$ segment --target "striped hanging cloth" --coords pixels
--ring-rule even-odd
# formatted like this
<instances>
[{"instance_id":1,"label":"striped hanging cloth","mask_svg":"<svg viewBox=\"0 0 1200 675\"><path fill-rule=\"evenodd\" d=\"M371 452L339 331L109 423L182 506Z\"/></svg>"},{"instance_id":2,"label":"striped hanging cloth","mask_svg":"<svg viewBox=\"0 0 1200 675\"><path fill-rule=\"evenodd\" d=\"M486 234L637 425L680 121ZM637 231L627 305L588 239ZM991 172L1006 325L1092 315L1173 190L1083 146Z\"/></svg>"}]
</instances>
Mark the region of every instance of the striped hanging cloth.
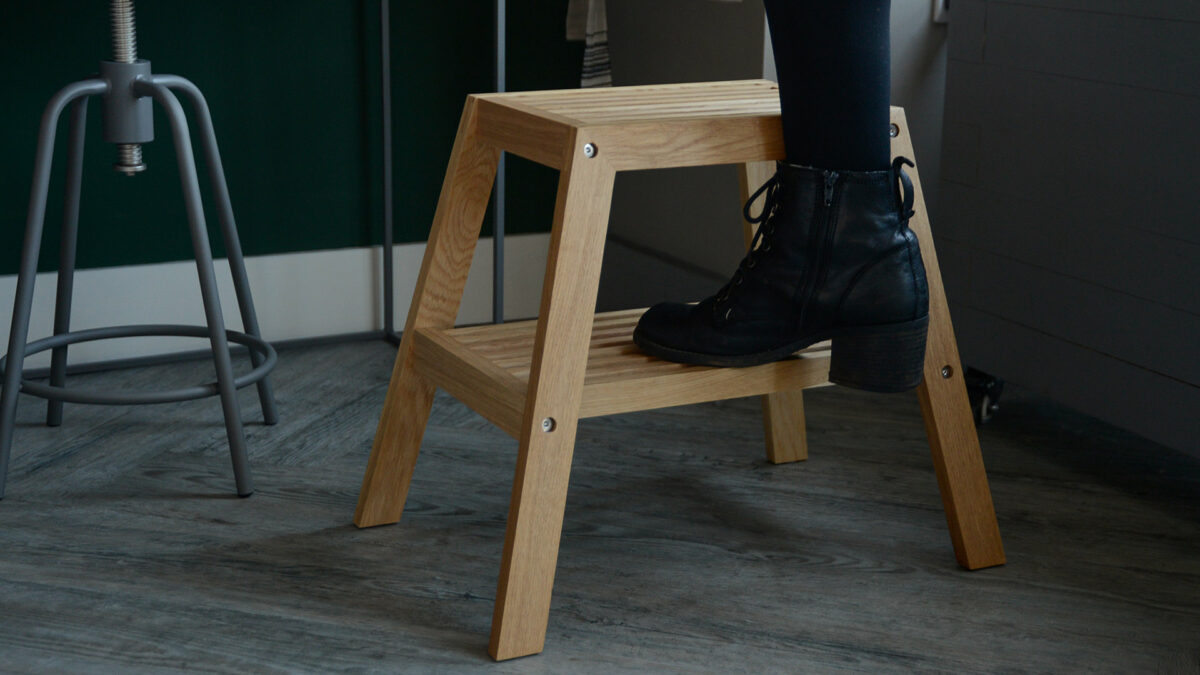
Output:
<instances>
[{"instance_id":1,"label":"striped hanging cloth","mask_svg":"<svg viewBox=\"0 0 1200 675\"><path fill-rule=\"evenodd\" d=\"M605 0L569 0L566 27L567 40L583 40L585 45L581 78L581 88L612 86L611 67L607 36L607 14Z\"/></svg>"},{"instance_id":2,"label":"striped hanging cloth","mask_svg":"<svg viewBox=\"0 0 1200 675\"><path fill-rule=\"evenodd\" d=\"M566 36L568 41L585 41L585 46L581 79L581 88L612 86L611 62L608 44L606 0L568 0L568 8L566 24ZM741 0L716 0L722 2L741 2Z\"/></svg>"}]
</instances>

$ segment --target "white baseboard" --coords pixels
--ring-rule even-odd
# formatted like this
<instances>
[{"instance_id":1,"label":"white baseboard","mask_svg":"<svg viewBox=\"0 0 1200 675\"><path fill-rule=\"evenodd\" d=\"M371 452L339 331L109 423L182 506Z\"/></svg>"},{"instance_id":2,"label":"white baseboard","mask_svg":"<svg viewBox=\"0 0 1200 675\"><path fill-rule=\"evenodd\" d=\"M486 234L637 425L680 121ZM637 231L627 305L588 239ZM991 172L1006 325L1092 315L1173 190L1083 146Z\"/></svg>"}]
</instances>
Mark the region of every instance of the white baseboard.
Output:
<instances>
[{"instance_id":1,"label":"white baseboard","mask_svg":"<svg viewBox=\"0 0 1200 675\"><path fill-rule=\"evenodd\" d=\"M283 340L379 330L382 326L382 264L379 246L252 257L245 261L261 329L267 340ZM194 261L83 270L76 273L71 326L73 330L127 324L170 323L204 326L205 322ZM529 318L537 315L549 241L549 234L507 236L505 248L505 319ZM207 340L187 338L129 338L77 344L70 349L70 364L162 354L206 348ZM492 319L492 239L479 240L458 319L459 324L482 323ZM395 276L395 319L398 330L403 328L425 249L425 243L397 245L394 250ZM52 334L56 273L38 274L29 337L30 341ZM216 266L225 322L230 329L243 330L227 261L218 260ZM16 281L15 275L0 276L0 348L7 351ZM25 368L45 367L50 363L48 352L27 358Z\"/></svg>"}]
</instances>

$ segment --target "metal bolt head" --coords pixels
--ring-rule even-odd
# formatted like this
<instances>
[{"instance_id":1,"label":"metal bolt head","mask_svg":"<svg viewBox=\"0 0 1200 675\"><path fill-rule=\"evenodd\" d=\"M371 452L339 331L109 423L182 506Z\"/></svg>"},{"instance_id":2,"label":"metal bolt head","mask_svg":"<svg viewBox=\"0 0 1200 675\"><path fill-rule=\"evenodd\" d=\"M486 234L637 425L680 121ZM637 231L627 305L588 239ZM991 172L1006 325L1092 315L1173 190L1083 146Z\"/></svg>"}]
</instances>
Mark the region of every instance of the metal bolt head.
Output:
<instances>
[{"instance_id":1,"label":"metal bolt head","mask_svg":"<svg viewBox=\"0 0 1200 675\"><path fill-rule=\"evenodd\" d=\"M895 138L899 136L899 126L893 123L889 127L889 135L891 138Z\"/></svg>"},{"instance_id":2,"label":"metal bolt head","mask_svg":"<svg viewBox=\"0 0 1200 675\"><path fill-rule=\"evenodd\" d=\"M952 366L946 365L941 368L941 374L944 379L948 379L953 375L953 371Z\"/></svg>"},{"instance_id":3,"label":"metal bolt head","mask_svg":"<svg viewBox=\"0 0 1200 675\"><path fill-rule=\"evenodd\" d=\"M586 143L583 148L584 155L588 158L593 158L597 155L598 151L595 145L591 143Z\"/></svg>"},{"instance_id":4,"label":"metal bolt head","mask_svg":"<svg viewBox=\"0 0 1200 675\"><path fill-rule=\"evenodd\" d=\"M556 425L555 420L551 417L547 417L542 420L541 427L544 432L549 432L553 431Z\"/></svg>"}]
</instances>

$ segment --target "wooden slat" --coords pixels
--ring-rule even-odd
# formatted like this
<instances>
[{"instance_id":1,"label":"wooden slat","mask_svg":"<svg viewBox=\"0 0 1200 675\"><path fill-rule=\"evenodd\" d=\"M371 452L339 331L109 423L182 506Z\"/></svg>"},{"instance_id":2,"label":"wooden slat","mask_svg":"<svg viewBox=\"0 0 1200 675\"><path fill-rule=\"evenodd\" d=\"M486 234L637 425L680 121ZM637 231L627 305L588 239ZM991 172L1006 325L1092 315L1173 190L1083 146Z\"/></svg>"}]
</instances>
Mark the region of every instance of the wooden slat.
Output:
<instances>
[{"instance_id":1,"label":"wooden slat","mask_svg":"<svg viewBox=\"0 0 1200 675\"><path fill-rule=\"evenodd\" d=\"M588 123L593 123L599 119L627 118L632 121L655 116L682 116L695 114L752 115L778 113L780 103L768 99L739 97L723 100L642 102L635 104L610 108L599 108L582 103L560 106L554 112L561 115L569 115Z\"/></svg>"},{"instance_id":2,"label":"wooden slat","mask_svg":"<svg viewBox=\"0 0 1200 675\"><path fill-rule=\"evenodd\" d=\"M497 101L515 100L553 110L555 105L580 101L586 101L599 105L616 105L625 102L658 98L698 98L728 94L741 95L777 91L777 84L764 80L645 85L596 89L567 89L480 95L479 97Z\"/></svg>"},{"instance_id":3,"label":"wooden slat","mask_svg":"<svg viewBox=\"0 0 1200 675\"><path fill-rule=\"evenodd\" d=\"M791 391L826 383L829 342L818 343L802 351L799 357L750 368L711 368L667 362L645 355L632 342L631 335L643 309L596 314L590 344L580 417L591 417L753 395ZM502 325L420 332L418 372L512 434L512 420L519 420L512 393L528 385L537 321L521 321ZM427 358L444 359L449 365L424 364ZM491 401L490 396L503 400L502 404ZM780 453L793 456L795 451Z\"/></svg>"},{"instance_id":4,"label":"wooden slat","mask_svg":"<svg viewBox=\"0 0 1200 675\"><path fill-rule=\"evenodd\" d=\"M619 170L633 170L741 163L770 160L783 156L784 149L781 122L777 114L745 117L708 116L674 120L641 121L584 128L581 132Z\"/></svg>"},{"instance_id":5,"label":"wooden slat","mask_svg":"<svg viewBox=\"0 0 1200 675\"><path fill-rule=\"evenodd\" d=\"M805 357L791 359L749 368L712 368L685 366L677 372L647 377L628 376L615 380L585 386L581 417L591 417L764 394L770 392L797 390L827 382L829 362L827 358Z\"/></svg>"}]
</instances>

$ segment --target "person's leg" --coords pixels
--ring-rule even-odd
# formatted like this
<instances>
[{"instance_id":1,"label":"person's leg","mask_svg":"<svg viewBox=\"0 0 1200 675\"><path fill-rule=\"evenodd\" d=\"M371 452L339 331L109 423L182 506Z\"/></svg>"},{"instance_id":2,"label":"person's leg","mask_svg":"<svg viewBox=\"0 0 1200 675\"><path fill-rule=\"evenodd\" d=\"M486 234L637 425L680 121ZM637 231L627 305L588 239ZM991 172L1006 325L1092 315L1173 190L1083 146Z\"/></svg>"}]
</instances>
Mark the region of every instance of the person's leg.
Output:
<instances>
[{"instance_id":1,"label":"person's leg","mask_svg":"<svg viewBox=\"0 0 1200 675\"><path fill-rule=\"evenodd\" d=\"M788 161L798 165L862 171L884 169L890 165L889 135L890 57L889 17L891 0L765 0L780 89L784 135Z\"/></svg>"},{"instance_id":2,"label":"person's leg","mask_svg":"<svg viewBox=\"0 0 1200 675\"><path fill-rule=\"evenodd\" d=\"M760 224L752 246L732 278L714 295L696 304L659 303L641 317L632 339L644 352L668 360L708 366L752 366L780 359L821 340L831 340L830 381L874 391L900 391L917 386L922 375L929 307L924 268L915 235L907 226L914 198L912 183L901 170L902 158L890 162L888 0L765 0L777 59L787 160L779 163L774 177L750 200L763 196L760 215L752 217L747 203L746 218Z\"/></svg>"}]
</instances>

